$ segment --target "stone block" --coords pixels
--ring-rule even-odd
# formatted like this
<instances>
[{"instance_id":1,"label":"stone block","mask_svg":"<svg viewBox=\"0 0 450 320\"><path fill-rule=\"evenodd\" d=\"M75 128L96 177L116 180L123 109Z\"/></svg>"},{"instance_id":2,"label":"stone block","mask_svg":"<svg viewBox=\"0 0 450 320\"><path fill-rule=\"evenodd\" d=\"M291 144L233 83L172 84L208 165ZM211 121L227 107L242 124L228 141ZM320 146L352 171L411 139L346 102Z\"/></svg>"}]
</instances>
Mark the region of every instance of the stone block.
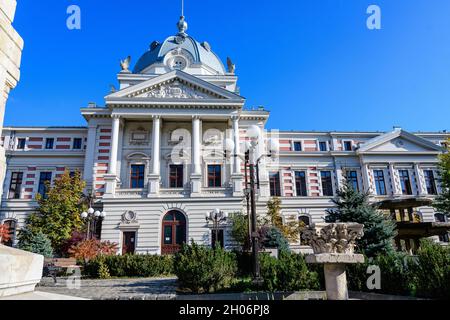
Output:
<instances>
[{"instance_id":1,"label":"stone block","mask_svg":"<svg viewBox=\"0 0 450 320\"><path fill-rule=\"evenodd\" d=\"M42 277L44 258L43 256L0 245L0 298L34 291L35 287L40 281Z\"/></svg>"}]
</instances>

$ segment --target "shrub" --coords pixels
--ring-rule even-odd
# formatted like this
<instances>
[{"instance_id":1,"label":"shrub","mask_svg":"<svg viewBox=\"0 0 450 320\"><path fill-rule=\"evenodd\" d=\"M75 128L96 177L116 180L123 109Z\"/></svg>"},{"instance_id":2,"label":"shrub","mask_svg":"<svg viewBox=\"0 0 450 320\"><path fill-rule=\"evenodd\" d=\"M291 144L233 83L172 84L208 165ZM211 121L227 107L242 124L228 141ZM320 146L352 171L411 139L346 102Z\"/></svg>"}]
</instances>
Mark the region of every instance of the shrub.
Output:
<instances>
[{"instance_id":1,"label":"shrub","mask_svg":"<svg viewBox=\"0 0 450 320\"><path fill-rule=\"evenodd\" d=\"M417 254L417 261L411 265L413 276L413 282L416 288L416 296L440 299L450 299L450 248L445 248L438 244L427 241L421 241L421 247Z\"/></svg>"},{"instance_id":2,"label":"shrub","mask_svg":"<svg viewBox=\"0 0 450 320\"><path fill-rule=\"evenodd\" d=\"M71 257L78 259L76 260L82 260L85 266L88 261L97 257L101 255L115 255L117 252L117 244L106 241L100 241L96 239L92 239L88 240L85 240L71 247L68 251Z\"/></svg>"},{"instance_id":3,"label":"shrub","mask_svg":"<svg viewBox=\"0 0 450 320\"><path fill-rule=\"evenodd\" d=\"M265 253L260 256L261 270L261 275L264 280L264 289L273 292L278 291L316 290L320 288L319 275L315 272L311 272L308 267L304 258L301 254L297 254L285 251L281 251L278 259L271 257Z\"/></svg>"},{"instance_id":4,"label":"shrub","mask_svg":"<svg viewBox=\"0 0 450 320\"><path fill-rule=\"evenodd\" d=\"M19 240L18 247L19 249L42 255L48 258L53 257L53 250L50 239L44 234L40 231L36 233L31 232L28 228L23 228L19 233Z\"/></svg>"},{"instance_id":5,"label":"shrub","mask_svg":"<svg viewBox=\"0 0 450 320\"><path fill-rule=\"evenodd\" d=\"M176 254L174 259L175 273L177 275L181 289L188 289L194 293L201 293L215 291L228 287L231 283L235 276L237 271L237 263L235 253L227 252L220 248L212 249L200 246L192 242L192 245L184 245L181 250Z\"/></svg>"},{"instance_id":6,"label":"shrub","mask_svg":"<svg viewBox=\"0 0 450 320\"><path fill-rule=\"evenodd\" d=\"M169 256L147 255L126 255L120 256L113 255L109 256L100 256L88 262L84 270L84 274L90 277L95 278L101 277L100 274L106 274L102 270L108 270L109 277L152 277L169 275L174 273L173 268L173 257Z\"/></svg>"},{"instance_id":7,"label":"shrub","mask_svg":"<svg viewBox=\"0 0 450 320\"><path fill-rule=\"evenodd\" d=\"M266 248L275 248L281 251L288 251L289 249L289 244L287 240L279 229L275 227L271 227L265 226L259 230L259 238L262 240L261 247Z\"/></svg>"}]
</instances>

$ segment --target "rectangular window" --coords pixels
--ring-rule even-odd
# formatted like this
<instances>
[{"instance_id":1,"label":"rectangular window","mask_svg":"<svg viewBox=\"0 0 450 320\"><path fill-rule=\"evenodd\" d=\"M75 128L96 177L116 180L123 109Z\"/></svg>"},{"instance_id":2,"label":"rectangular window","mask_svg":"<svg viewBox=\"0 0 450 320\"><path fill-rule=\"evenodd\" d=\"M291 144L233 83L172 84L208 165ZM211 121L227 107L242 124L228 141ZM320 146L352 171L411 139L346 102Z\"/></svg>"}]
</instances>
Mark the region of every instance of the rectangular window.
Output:
<instances>
[{"instance_id":1,"label":"rectangular window","mask_svg":"<svg viewBox=\"0 0 450 320\"><path fill-rule=\"evenodd\" d=\"M130 187L133 189L140 188L144 188L145 165L131 165L131 174Z\"/></svg>"},{"instance_id":2,"label":"rectangular window","mask_svg":"<svg viewBox=\"0 0 450 320\"><path fill-rule=\"evenodd\" d=\"M293 143L294 149L294 151L302 151L302 143L298 141L297 141Z\"/></svg>"},{"instance_id":3,"label":"rectangular window","mask_svg":"<svg viewBox=\"0 0 450 320\"><path fill-rule=\"evenodd\" d=\"M321 171L321 176L322 188L323 196L333 196L333 190L332 183L331 172L329 171Z\"/></svg>"},{"instance_id":4,"label":"rectangular window","mask_svg":"<svg viewBox=\"0 0 450 320\"><path fill-rule=\"evenodd\" d=\"M213 188L221 187L222 186L221 171L221 166L219 165L208 165L208 187Z\"/></svg>"},{"instance_id":5,"label":"rectangular window","mask_svg":"<svg viewBox=\"0 0 450 320\"><path fill-rule=\"evenodd\" d=\"M24 138L20 138L18 139L17 148L19 150L23 150L25 149L26 139Z\"/></svg>"},{"instance_id":6,"label":"rectangular window","mask_svg":"<svg viewBox=\"0 0 450 320\"><path fill-rule=\"evenodd\" d=\"M412 195L411 183L408 170L399 170L399 175L401 184L402 192L405 195Z\"/></svg>"},{"instance_id":7,"label":"rectangular window","mask_svg":"<svg viewBox=\"0 0 450 320\"><path fill-rule=\"evenodd\" d=\"M348 171L347 174L346 178L349 183L355 191L359 191L358 178L357 172L355 171Z\"/></svg>"},{"instance_id":8,"label":"rectangular window","mask_svg":"<svg viewBox=\"0 0 450 320\"><path fill-rule=\"evenodd\" d=\"M300 197L306 197L307 195L306 175L307 174L303 171L296 171L295 174L295 179L297 196Z\"/></svg>"},{"instance_id":9,"label":"rectangular window","mask_svg":"<svg viewBox=\"0 0 450 320\"><path fill-rule=\"evenodd\" d=\"M280 174L278 173L271 173L270 176L270 188L271 196L274 197L280 197L281 195L280 178Z\"/></svg>"},{"instance_id":10,"label":"rectangular window","mask_svg":"<svg viewBox=\"0 0 450 320\"><path fill-rule=\"evenodd\" d=\"M82 148L82 139L80 138L74 138L73 143L73 149L76 150L81 150Z\"/></svg>"},{"instance_id":11,"label":"rectangular window","mask_svg":"<svg viewBox=\"0 0 450 320\"><path fill-rule=\"evenodd\" d=\"M54 148L54 138L47 138L45 144L45 149L49 150Z\"/></svg>"},{"instance_id":12,"label":"rectangular window","mask_svg":"<svg viewBox=\"0 0 450 320\"><path fill-rule=\"evenodd\" d=\"M23 179L23 173L21 172L13 172L11 178L11 179L8 198L11 199L20 199L21 194L21 190Z\"/></svg>"},{"instance_id":13,"label":"rectangular window","mask_svg":"<svg viewBox=\"0 0 450 320\"><path fill-rule=\"evenodd\" d=\"M52 176L52 172L41 172L40 175L38 190L38 193L44 198L48 197L47 196L48 188L47 189L47 184L51 183Z\"/></svg>"},{"instance_id":14,"label":"rectangular window","mask_svg":"<svg viewBox=\"0 0 450 320\"><path fill-rule=\"evenodd\" d=\"M430 195L436 195L437 193L436 185L435 180L434 174L433 170L424 170L424 175L426 184L427 192Z\"/></svg>"},{"instance_id":15,"label":"rectangular window","mask_svg":"<svg viewBox=\"0 0 450 320\"><path fill-rule=\"evenodd\" d=\"M170 188L183 188L183 165L170 165L170 169L169 184Z\"/></svg>"},{"instance_id":16,"label":"rectangular window","mask_svg":"<svg viewBox=\"0 0 450 320\"><path fill-rule=\"evenodd\" d=\"M343 142L344 146L344 151L352 151L353 149L352 142L350 141L345 141Z\"/></svg>"},{"instance_id":17,"label":"rectangular window","mask_svg":"<svg viewBox=\"0 0 450 320\"><path fill-rule=\"evenodd\" d=\"M374 174L376 189L377 195L385 195L387 194L386 189L384 174L384 171L382 170L373 170Z\"/></svg>"},{"instance_id":18,"label":"rectangular window","mask_svg":"<svg viewBox=\"0 0 450 320\"><path fill-rule=\"evenodd\" d=\"M321 152L325 152L329 150L328 149L327 142L323 141L321 142L319 142L319 148Z\"/></svg>"}]
</instances>

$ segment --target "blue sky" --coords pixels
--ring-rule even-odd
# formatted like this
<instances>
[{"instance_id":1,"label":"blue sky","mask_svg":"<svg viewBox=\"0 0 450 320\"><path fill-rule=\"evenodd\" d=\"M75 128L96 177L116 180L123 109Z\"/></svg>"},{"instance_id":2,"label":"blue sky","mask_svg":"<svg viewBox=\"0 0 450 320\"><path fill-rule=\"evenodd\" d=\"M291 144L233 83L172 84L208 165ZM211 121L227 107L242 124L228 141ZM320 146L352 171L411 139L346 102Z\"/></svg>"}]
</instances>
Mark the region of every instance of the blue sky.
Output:
<instances>
[{"instance_id":1,"label":"blue sky","mask_svg":"<svg viewBox=\"0 0 450 320\"><path fill-rule=\"evenodd\" d=\"M446 0L258 0L186 0L185 16L189 24L188 33L199 41L208 41L224 62L229 55L236 64L241 94L247 98L247 107L263 105L272 112L269 127L284 130L331 130L386 131L397 125L412 131L436 131L449 129L450 109L450 1ZM5 125L35 125L70 126L86 125L78 110L92 101L102 105L110 84L116 84L116 74L120 71L119 60L129 55L133 56L133 65L153 40L163 41L167 36L176 33L176 23L180 14L180 0L129 0L125 2L113 0L20 0L14 25L25 40L22 65L22 78L19 85L10 95L5 118ZM382 11L382 30L368 30L366 26L366 9L371 4L378 4ZM82 30L71 31L66 28L66 9L72 3L81 7Z\"/></svg>"}]
</instances>

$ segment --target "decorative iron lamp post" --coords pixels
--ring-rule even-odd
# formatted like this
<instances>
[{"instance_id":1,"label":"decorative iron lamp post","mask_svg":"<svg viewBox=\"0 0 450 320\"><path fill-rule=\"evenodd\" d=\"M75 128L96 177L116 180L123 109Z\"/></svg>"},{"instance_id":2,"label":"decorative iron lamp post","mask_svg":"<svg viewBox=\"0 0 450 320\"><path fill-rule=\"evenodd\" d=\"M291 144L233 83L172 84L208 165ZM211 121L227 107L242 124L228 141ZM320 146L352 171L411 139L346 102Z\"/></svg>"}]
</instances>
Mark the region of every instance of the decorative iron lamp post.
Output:
<instances>
[{"instance_id":1,"label":"decorative iron lamp post","mask_svg":"<svg viewBox=\"0 0 450 320\"><path fill-rule=\"evenodd\" d=\"M93 201L93 197L91 196L86 196L87 200L89 204L89 209L86 211L81 213L81 218L86 221L87 225L87 228L86 239L92 239L96 229L97 223L97 221L102 220L106 217L106 212L104 211L100 211L96 210L92 207Z\"/></svg>"},{"instance_id":2,"label":"decorative iron lamp post","mask_svg":"<svg viewBox=\"0 0 450 320\"><path fill-rule=\"evenodd\" d=\"M269 141L269 154L258 154L257 148L262 134L261 130L257 125L252 125L247 129L246 136L250 140L245 142L244 146L245 156L245 194L247 201L247 211L249 215L249 234L251 239L252 249L252 259L254 283L259 284L262 282L260 274L259 251L257 224L256 199L256 189L259 189L259 162L265 157L272 157L278 153L279 149L279 142L271 138ZM233 149L234 143L231 139L226 139L226 151L228 152ZM240 155L233 155L236 157Z\"/></svg>"},{"instance_id":3,"label":"decorative iron lamp post","mask_svg":"<svg viewBox=\"0 0 450 320\"><path fill-rule=\"evenodd\" d=\"M228 217L228 213L224 212L217 208L210 212L207 212L205 216L208 223L211 222L213 223L213 229L215 232L215 243L214 248L216 247L218 242L219 242L219 235L220 225L226 221Z\"/></svg>"}]
</instances>

